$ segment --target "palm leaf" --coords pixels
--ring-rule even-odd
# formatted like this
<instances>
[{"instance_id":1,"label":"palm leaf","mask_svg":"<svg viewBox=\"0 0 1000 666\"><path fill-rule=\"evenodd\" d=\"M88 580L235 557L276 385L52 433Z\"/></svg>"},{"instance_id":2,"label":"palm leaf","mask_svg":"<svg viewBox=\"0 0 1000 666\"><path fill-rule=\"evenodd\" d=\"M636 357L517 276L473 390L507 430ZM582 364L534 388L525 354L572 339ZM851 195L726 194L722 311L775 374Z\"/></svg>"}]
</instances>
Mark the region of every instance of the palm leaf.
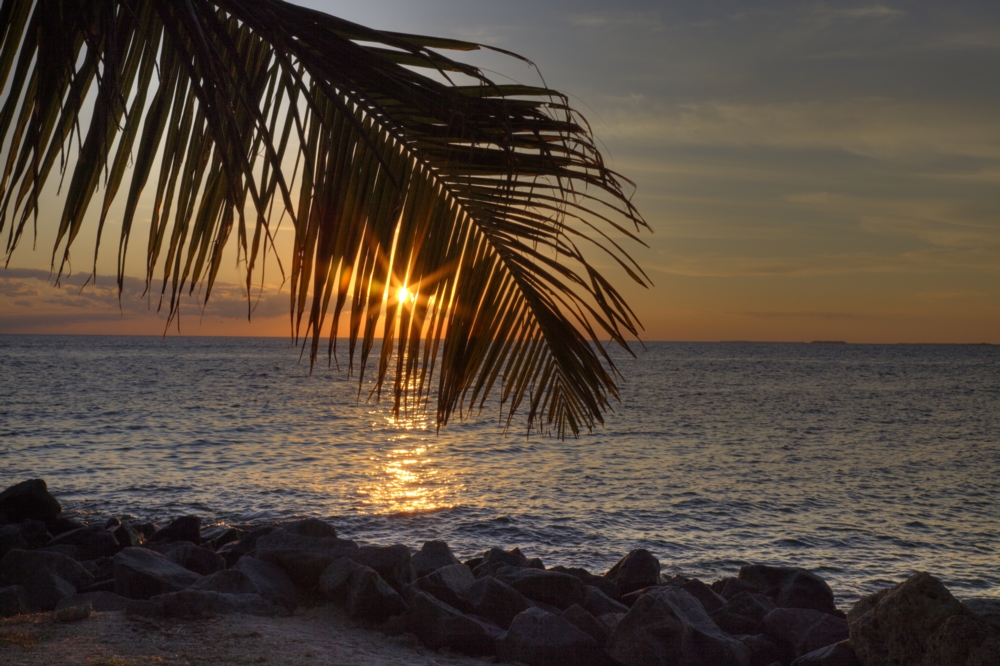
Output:
<instances>
[{"instance_id":1,"label":"palm leaf","mask_svg":"<svg viewBox=\"0 0 1000 666\"><path fill-rule=\"evenodd\" d=\"M528 427L574 435L603 421L603 414L617 393L617 372L600 341L608 338L628 349L627 336L637 336L640 324L621 296L588 257L596 248L642 286L649 280L613 237L635 240L646 224L628 199L626 180L605 167L586 122L568 106L565 96L546 87L496 84L477 69L443 54L481 48L468 42L379 31L277 0L4 0L0 9L0 80L6 99L0 111L0 134L7 149L0 184L0 234L6 230L7 262L38 212L39 195L57 163L66 198L51 261L57 277L65 270L71 247L102 188L98 243L113 201L126 192L118 259L120 288L139 201L152 197L147 249L147 288L162 277L161 303L171 321L178 318L181 294L201 288L208 299L226 246L235 238L249 293L257 264L273 250L273 219L288 216L296 237L289 267L293 335L306 341L314 364L325 331L333 358L340 318L348 317L348 361L362 382L369 367L375 374L373 397L390 394L395 412L425 408L435 396L437 427L494 396L505 406L507 426L518 409L527 410ZM402 303L394 295L402 285L416 295ZM86 130L80 124L87 108L92 109Z\"/></svg>"}]
</instances>

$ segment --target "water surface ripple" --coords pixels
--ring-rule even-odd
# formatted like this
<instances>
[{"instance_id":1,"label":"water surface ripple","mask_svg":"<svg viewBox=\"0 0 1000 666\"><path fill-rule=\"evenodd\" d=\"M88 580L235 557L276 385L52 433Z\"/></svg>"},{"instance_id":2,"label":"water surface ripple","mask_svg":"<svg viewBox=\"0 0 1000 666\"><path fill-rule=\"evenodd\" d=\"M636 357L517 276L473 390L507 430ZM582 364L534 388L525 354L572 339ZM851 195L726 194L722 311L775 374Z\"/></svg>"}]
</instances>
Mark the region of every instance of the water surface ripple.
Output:
<instances>
[{"instance_id":1,"label":"water surface ripple","mask_svg":"<svg viewBox=\"0 0 1000 666\"><path fill-rule=\"evenodd\" d=\"M934 572L959 596L1000 596L1000 351L997 347L653 343L636 360L617 354L627 383L606 427L574 441L524 437L523 431L501 435L496 406L436 434L424 419L393 419L387 407L358 400L358 382L340 371L319 366L312 374L287 342L277 339L0 336L0 488L29 477L44 477L67 509L95 519L124 512L160 521L191 511L218 523L255 523L311 515L329 518L346 537L377 543L404 542L417 548L425 539L444 538L461 557L494 545L517 547L548 562L604 570L629 549L645 546L660 558L666 572L708 578L734 574L743 563L795 564L816 570L829 581L842 603L919 569Z\"/></svg>"}]
</instances>

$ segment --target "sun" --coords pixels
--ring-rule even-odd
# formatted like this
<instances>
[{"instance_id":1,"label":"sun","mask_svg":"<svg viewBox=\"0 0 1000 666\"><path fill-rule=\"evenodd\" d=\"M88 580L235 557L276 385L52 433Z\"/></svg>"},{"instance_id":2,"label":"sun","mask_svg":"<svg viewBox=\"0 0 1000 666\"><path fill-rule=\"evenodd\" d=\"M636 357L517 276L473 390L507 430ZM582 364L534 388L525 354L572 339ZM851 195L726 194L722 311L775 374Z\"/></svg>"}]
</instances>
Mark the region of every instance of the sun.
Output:
<instances>
[{"instance_id":1,"label":"sun","mask_svg":"<svg viewBox=\"0 0 1000 666\"><path fill-rule=\"evenodd\" d=\"M412 298L409 290L405 287L400 287L396 294L398 302L404 303Z\"/></svg>"}]
</instances>

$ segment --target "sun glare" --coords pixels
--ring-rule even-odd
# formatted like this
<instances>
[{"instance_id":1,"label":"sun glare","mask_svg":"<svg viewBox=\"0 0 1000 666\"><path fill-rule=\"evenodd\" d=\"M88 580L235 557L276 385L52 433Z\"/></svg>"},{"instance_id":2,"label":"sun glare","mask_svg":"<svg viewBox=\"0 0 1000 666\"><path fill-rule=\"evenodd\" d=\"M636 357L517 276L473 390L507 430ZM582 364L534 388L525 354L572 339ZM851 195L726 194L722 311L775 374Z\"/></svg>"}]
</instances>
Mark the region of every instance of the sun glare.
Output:
<instances>
[{"instance_id":1,"label":"sun glare","mask_svg":"<svg viewBox=\"0 0 1000 666\"><path fill-rule=\"evenodd\" d=\"M406 287L400 287L396 293L397 299L400 303L404 303L412 298L411 297L410 293Z\"/></svg>"}]
</instances>

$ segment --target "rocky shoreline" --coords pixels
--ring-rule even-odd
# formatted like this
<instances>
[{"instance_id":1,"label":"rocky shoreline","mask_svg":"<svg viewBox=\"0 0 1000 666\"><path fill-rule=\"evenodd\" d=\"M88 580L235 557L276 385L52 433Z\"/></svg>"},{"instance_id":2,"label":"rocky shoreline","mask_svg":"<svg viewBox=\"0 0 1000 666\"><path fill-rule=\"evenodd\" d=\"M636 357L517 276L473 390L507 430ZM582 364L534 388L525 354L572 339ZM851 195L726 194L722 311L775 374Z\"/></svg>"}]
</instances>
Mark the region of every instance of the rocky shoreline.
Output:
<instances>
[{"instance_id":1,"label":"rocky shoreline","mask_svg":"<svg viewBox=\"0 0 1000 666\"><path fill-rule=\"evenodd\" d=\"M708 583L678 575L666 579L656 556L643 549L632 550L605 574L546 564L515 549L485 548L481 556L460 562L443 541L429 541L416 551L406 545L366 546L340 537L332 526L315 518L247 530L235 528L203 533L199 516L182 516L163 526L114 518L101 525L86 525L66 518L42 479L21 482L0 493L0 617L46 612L57 622L85 621L93 612L118 612L137 618L178 620L238 614L266 617L285 616L327 604L342 608L359 627L394 636L408 634L425 647L532 666L552 665L817 666L983 666L1000 664L1000 600L956 600L935 577L922 572L897 585L860 599L847 613L836 607L831 589L819 576L804 569L757 564L742 567L735 576Z\"/></svg>"}]
</instances>

